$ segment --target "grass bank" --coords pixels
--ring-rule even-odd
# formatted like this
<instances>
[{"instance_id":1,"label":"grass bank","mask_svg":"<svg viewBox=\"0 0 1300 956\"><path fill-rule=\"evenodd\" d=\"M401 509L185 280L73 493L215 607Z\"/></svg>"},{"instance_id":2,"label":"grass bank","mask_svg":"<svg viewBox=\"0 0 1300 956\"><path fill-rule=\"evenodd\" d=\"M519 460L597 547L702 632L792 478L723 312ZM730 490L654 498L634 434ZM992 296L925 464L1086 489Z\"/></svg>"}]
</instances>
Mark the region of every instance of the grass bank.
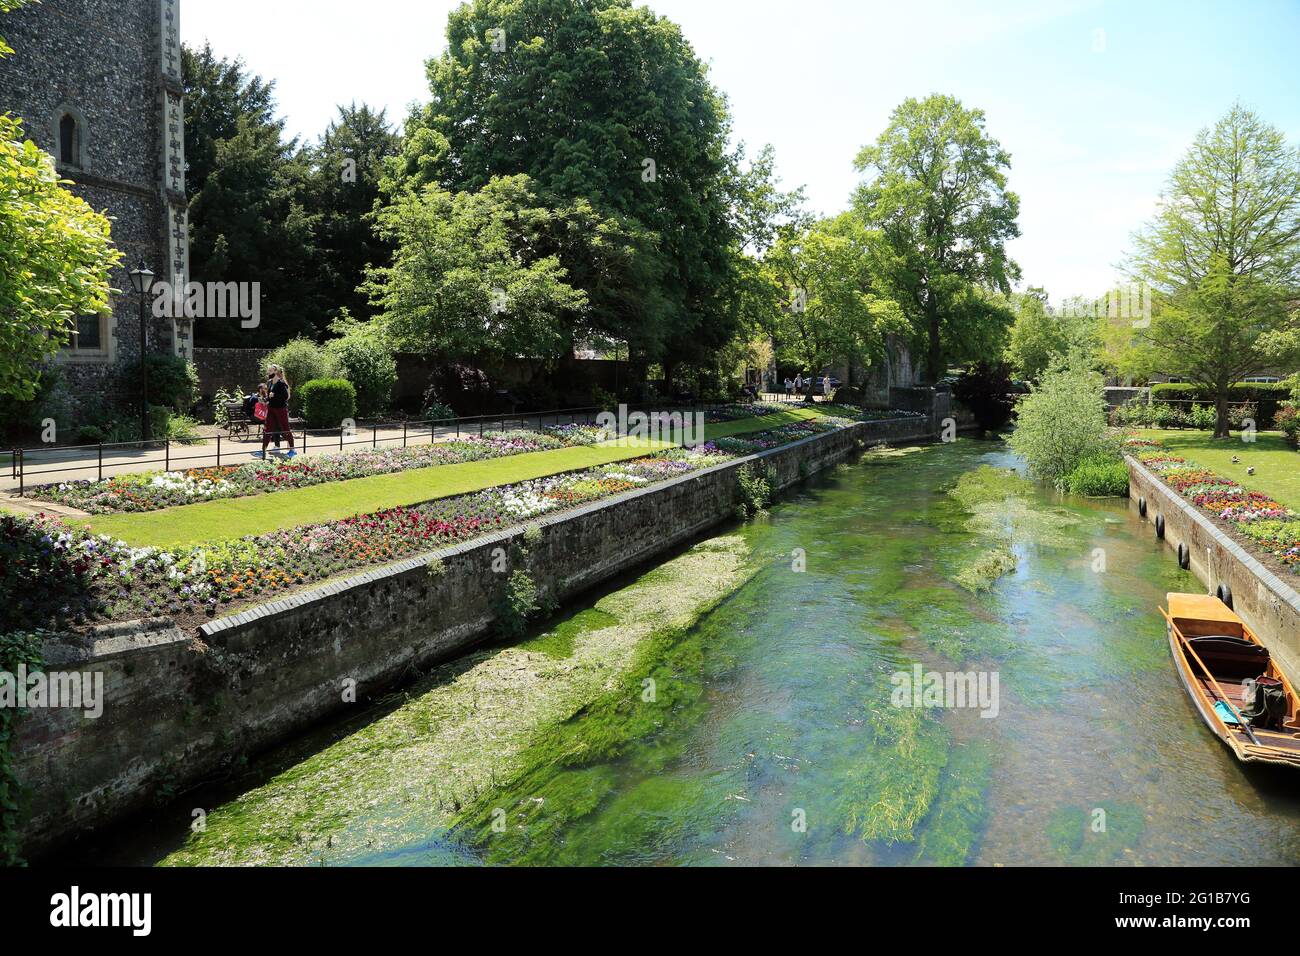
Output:
<instances>
[{"instance_id":1,"label":"grass bank","mask_svg":"<svg viewBox=\"0 0 1300 956\"><path fill-rule=\"evenodd\" d=\"M78 522L96 533L106 534L136 547L174 548L229 540L420 503L640 457L669 446L667 442L617 441L595 445L526 453L497 459L437 466L240 498L222 499L146 513L95 516ZM767 416L750 418L705 426L705 438L713 439L760 431L793 422L813 419L825 414L812 408L797 408Z\"/></svg>"}]
</instances>

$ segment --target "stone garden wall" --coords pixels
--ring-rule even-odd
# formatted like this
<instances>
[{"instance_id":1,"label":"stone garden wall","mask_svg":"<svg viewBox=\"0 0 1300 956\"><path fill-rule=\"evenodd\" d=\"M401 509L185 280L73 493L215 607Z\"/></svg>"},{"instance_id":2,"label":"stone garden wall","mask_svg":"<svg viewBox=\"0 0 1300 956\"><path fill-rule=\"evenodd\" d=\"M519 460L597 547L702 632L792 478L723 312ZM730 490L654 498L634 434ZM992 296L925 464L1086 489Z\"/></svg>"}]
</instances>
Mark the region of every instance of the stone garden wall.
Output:
<instances>
[{"instance_id":1,"label":"stone garden wall","mask_svg":"<svg viewBox=\"0 0 1300 956\"><path fill-rule=\"evenodd\" d=\"M549 595L562 602L631 568L654 559L732 517L737 499L737 471L751 461L770 467L779 488L847 459L863 444L930 438L924 419L864 423L533 522L542 532L523 558L518 552L519 528L373 570L204 625L197 634L166 625L131 624L104 628L93 638L51 640L46 647L47 670L103 672L106 701L102 717L88 720L79 710L33 710L19 722L15 753L17 774L32 795L23 839L28 856L47 850L81 830L97 826L221 773L233 759L265 750L352 706L343 697L351 681L359 701L410 679L419 670L460 653L491 634L504 576L491 570L499 548L505 548ZM427 570L431 557L442 562L439 574Z\"/></svg>"}]
</instances>

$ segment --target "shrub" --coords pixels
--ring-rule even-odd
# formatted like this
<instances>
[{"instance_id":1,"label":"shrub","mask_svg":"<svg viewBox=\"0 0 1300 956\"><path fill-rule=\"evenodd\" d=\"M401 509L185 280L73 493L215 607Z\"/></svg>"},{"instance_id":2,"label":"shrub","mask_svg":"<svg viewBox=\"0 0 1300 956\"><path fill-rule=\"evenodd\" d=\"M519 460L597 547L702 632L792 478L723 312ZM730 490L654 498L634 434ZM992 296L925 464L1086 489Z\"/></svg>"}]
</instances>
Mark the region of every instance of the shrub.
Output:
<instances>
[{"instance_id":1,"label":"shrub","mask_svg":"<svg viewBox=\"0 0 1300 956\"><path fill-rule=\"evenodd\" d=\"M453 409L435 400L428 400L421 410L421 418L425 421L440 421L457 417Z\"/></svg>"},{"instance_id":2,"label":"shrub","mask_svg":"<svg viewBox=\"0 0 1300 956\"><path fill-rule=\"evenodd\" d=\"M484 401L491 393L490 380L482 370L471 366L454 363L437 367L431 375L424 399L425 407L435 401L446 406L462 410L468 413Z\"/></svg>"},{"instance_id":3,"label":"shrub","mask_svg":"<svg viewBox=\"0 0 1300 956\"><path fill-rule=\"evenodd\" d=\"M1009 396L1013 389L1009 367L1004 364L992 364L981 362L960 375L953 389L953 396L972 413L981 429L987 432L995 432L1004 427L1010 420L1014 404Z\"/></svg>"},{"instance_id":4,"label":"shrub","mask_svg":"<svg viewBox=\"0 0 1300 956\"><path fill-rule=\"evenodd\" d=\"M356 411L356 392L353 384L344 379L332 378L311 380L296 389L304 417L311 428L340 428L344 420L354 418Z\"/></svg>"},{"instance_id":5,"label":"shrub","mask_svg":"<svg viewBox=\"0 0 1300 956\"><path fill-rule=\"evenodd\" d=\"M331 379L337 378L339 373L337 362L324 348L307 338L296 338L262 357L262 370L273 363L284 368L286 376L293 391L290 402L290 410L295 413L301 413L303 409L301 392L299 387L314 380Z\"/></svg>"},{"instance_id":6,"label":"shrub","mask_svg":"<svg viewBox=\"0 0 1300 956\"><path fill-rule=\"evenodd\" d=\"M1282 431L1288 442L1293 445L1300 446L1300 405L1288 401L1280 407L1275 419L1275 427Z\"/></svg>"},{"instance_id":7,"label":"shrub","mask_svg":"<svg viewBox=\"0 0 1300 956\"><path fill-rule=\"evenodd\" d=\"M388 410L393 388L398 380L397 365L391 350L379 335L358 325L343 337L326 344L326 353L337 367L339 376L351 382L356 390L357 409L359 414L366 417L378 416Z\"/></svg>"},{"instance_id":8,"label":"shrub","mask_svg":"<svg viewBox=\"0 0 1300 956\"><path fill-rule=\"evenodd\" d=\"M774 496L774 481L770 470L751 464L740 469L738 473L738 487L739 501L737 507L737 516L744 520L763 513Z\"/></svg>"},{"instance_id":9,"label":"shrub","mask_svg":"<svg viewBox=\"0 0 1300 956\"><path fill-rule=\"evenodd\" d=\"M1042 376L1039 385L1019 402L1017 426L1009 441L1011 448L1026 458L1032 475L1041 479L1054 482L1073 471L1082 461L1096 455L1117 453L1118 441L1108 430L1102 378L1081 361L1073 365L1056 365Z\"/></svg>"},{"instance_id":10,"label":"shrub","mask_svg":"<svg viewBox=\"0 0 1300 956\"><path fill-rule=\"evenodd\" d=\"M526 634L529 620L542 610L539 588L527 571L517 569L511 573L506 583L505 589L497 604L498 617L497 622L498 628L505 637L516 640Z\"/></svg>"},{"instance_id":11,"label":"shrub","mask_svg":"<svg viewBox=\"0 0 1300 956\"><path fill-rule=\"evenodd\" d=\"M151 354L146 357L148 376L148 398L151 406L162 406L181 413L189 412L199 400L199 381L196 367L183 359L169 355ZM126 381L133 387L140 379L140 367L137 361L126 373ZM138 387L135 392L138 397Z\"/></svg>"},{"instance_id":12,"label":"shrub","mask_svg":"<svg viewBox=\"0 0 1300 956\"><path fill-rule=\"evenodd\" d=\"M1274 417L1281 403L1287 399L1293 386L1288 382L1277 383L1236 383L1230 387L1228 398L1230 404L1252 404L1256 406L1256 427L1262 429L1273 427ZM1213 406L1215 397L1212 391L1199 385L1188 383L1160 383L1152 386L1151 393L1153 402L1160 399L1203 402Z\"/></svg>"},{"instance_id":13,"label":"shrub","mask_svg":"<svg viewBox=\"0 0 1300 956\"><path fill-rule=\"evenodd\" d=\"M93 425L83 425L77 429L74 439L74 444L79 446L96 444L107 441L108 433L101 427Z\"/></svg>"},{"instance_id":14,"label":"shrub","mask_svg":"<svg viewBox=\"0 0 1300 956\"><path fill-rule=\"evenodd\" d=\"M1091 497L1127 497L1129 486L1129 476L1127 467L1123 460L1109 455L1096 455L1085 459L1061 479L1061 488L1074 494Z\"/></svg>"},{"instance_id":15,"label":"shrub","mask_svg":"<svg viewBox=\"0 0 1300 956\"><path fill-rule=\"evenodd\" d=\"M14 444L23 442L39 434L43 430L45 419L53 419L60 434L72 427L73 413L73 403L71 393L61 370L52 366L41 371L36 394L32 399L23 401L8 399L0 402L0 434Z\"/></svg>"},{"instance_id":16,"label":"shrub","mask_svg":"<svg viewBox=\"0 0 1300 956\"><path fill-rule=\"evenodd\" d=\"M1214 407L1197 403L1193 405L1190 414L1190 423L1192 428L1204 431L1213 431L1217 423L1217 414Z\"/></svg>"}]
</instances>

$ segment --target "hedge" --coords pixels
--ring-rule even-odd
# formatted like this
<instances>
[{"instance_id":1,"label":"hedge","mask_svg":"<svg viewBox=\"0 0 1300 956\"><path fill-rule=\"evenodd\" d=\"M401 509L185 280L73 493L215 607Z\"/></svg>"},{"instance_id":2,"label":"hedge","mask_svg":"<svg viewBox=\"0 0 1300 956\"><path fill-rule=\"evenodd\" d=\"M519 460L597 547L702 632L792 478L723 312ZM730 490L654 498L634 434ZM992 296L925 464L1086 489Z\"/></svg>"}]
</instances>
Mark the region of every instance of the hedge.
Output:
<instances>
[{"instance_id":1,"label":"hedge","mask_svg":"<svg viewBox=\"0 0 1300 956\"><path fill-rule=\"evenodd\" d=\"M1258 405L1258 416L1257 427L1264 429L1271 427L1280 404L1290 398L1290 387L1287 383L1236 383L1230 387L1229 402L1235 404L1250 402ZM1190 383L1162 383L1151 386L1151 401L1196 401L1213 404L1214 398L1212 391L1202 386Z\"/></svg>"},{"instance_id":2,"label":"hedge","mask_svg":"<svg viewBox=\"0 0 1300 956\"><path fill-rule=\"evenodd\" d=\"M318 379L306 382L296 390L304 416L309 426L315 428L341 428L345 419L354 419L356 412L356 391L351 383L343 379Z\"/></svg>"}]
</instances>

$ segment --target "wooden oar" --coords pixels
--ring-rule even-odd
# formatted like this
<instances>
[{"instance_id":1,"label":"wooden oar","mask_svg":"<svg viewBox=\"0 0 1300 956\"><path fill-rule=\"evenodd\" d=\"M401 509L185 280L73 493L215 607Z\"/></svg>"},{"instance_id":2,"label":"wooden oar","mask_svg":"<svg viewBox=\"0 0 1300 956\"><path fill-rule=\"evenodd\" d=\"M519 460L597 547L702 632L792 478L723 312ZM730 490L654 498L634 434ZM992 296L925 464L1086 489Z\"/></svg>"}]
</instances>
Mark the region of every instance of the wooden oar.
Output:
<instances>
[{"instance_id":1,"label":"wooden oar","mask_svg":"<svg viewBox=\"0 0 1300 956\"><path fill-rule=\"evenodd\" d=\"M1159 609L1177 635L1183 647L1190 653L1209 679L1220 696L1236 718L1240 727L1244 730L1252 742L1257 746L1263 746L1251 728L1231 701L1209 668L1201 659L1190 643L1164 609ZM1226 722L1219 718L1222 723L1226 726Z\"/></svg>"}]
</instances>

